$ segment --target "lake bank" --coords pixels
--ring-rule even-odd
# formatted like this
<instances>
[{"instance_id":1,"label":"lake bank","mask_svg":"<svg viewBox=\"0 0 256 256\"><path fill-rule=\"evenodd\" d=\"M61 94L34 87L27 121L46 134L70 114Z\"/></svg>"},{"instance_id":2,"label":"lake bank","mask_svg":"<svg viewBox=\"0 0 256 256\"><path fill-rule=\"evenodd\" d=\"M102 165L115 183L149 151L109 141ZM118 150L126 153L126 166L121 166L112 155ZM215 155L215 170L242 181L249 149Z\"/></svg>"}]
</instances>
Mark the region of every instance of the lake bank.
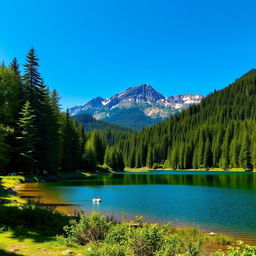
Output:
<instances>
[{"instance_id":1,"label":"lake bank","mask_svg":"<svg viewBox=\"0 0 256 256\"><path fill-rule=\"evenodd\" d=\"M227 169L217 168L203 169L205 168L197 169L179 169L181 170L166 168L158 168L154 169L146 167L138 168L134 168L126 167L124 171L127 172L142 172L159 171L178 171L176 172L183 171L193 171L197 172L208 171L210 172L213 171L228 172L226 171L237 172L255 172L256 170L250 171L246 170L242 168L233 168L226 170Z\"/></svg>"}]
</instances>

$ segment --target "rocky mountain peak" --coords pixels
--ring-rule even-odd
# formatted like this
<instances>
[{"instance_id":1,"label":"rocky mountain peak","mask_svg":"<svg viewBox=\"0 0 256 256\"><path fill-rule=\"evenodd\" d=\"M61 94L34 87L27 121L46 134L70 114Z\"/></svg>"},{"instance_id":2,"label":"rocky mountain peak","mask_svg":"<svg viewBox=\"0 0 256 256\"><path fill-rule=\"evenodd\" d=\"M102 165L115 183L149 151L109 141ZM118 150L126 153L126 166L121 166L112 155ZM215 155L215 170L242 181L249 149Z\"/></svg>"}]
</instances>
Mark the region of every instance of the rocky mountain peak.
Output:
<instances>
[{"instance_id":1,"label":"rocky mountain peak","mask_svg":"<svg viewBox=\"0 0 256 256\"><path fill-rule=\"evenodd\" d=\"M140 120L144 119L146 125L163 120L193 104L198 104L202 100L203 96L199 94L189 94L166 97L157 91L149 84L142 84L142 85L131 87L109 98L96 97L82 106L75 106L69 110L71 115L74 115L86 113L91 115L98 120L104 120L116 123L117 124L123 125L124 119L131 122L140 116ZM127 127L133 128L132 125L127 125Z\"/></svg>"}]
</instances>

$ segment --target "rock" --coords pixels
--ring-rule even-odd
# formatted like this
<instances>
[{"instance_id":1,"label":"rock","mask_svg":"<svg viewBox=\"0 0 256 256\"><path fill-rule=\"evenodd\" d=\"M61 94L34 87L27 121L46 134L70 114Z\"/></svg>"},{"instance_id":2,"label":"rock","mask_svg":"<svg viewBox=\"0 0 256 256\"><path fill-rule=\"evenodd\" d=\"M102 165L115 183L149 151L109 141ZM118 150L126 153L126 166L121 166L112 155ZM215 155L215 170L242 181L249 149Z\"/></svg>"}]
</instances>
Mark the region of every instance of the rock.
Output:
<instances>
[{"instance_id":1,"label":"rock","mask_svg":"<svg viewBox=\"0 0 256 256\"><path fill-rule=\"evenodd\" d=\"M133 223L129 224L129 226L134 228L138 228L142 227L142 225L138 223Z\"/></svg>"},{"instance_id":2,"label":"rock","mask_svg":"<svg viewBox=\"0 0 256 256\"><path fill-rule=\"evenodd\" d=\"M210 232L209 235L212 236L216 236L218 234L214 232Z\"/></svg>"}]
</instances>

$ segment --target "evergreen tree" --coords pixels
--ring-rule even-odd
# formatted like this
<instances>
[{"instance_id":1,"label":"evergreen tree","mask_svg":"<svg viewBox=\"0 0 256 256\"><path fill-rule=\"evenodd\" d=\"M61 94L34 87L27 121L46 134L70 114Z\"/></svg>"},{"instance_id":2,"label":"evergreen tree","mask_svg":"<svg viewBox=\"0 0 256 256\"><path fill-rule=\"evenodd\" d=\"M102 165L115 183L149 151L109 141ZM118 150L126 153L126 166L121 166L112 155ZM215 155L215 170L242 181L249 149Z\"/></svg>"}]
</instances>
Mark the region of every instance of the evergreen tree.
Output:
<instances>
[{"instance_id":1,"label":"evergreen tree","mask_svg":"<svg viewBox=\"0 0 256 256\"><path fill-rule=\"evenodd\" d=\"M118 171L123 171L124 169L124 163L123 158L121 153L117 148L113 147L106 148L105 159L104 163L108 166L113 170Z\"/></svg>"},{"instance_id":2,"label":"evergreen tree","mask_svg":"<svg viewBox=\"0 0 256 256\"><path fill-rule=\"evenodd\" d=\"M10 69L12 69L18 77L19 76L20 76L19 66L18 62L16 58L14 58L10 64Z\"/></svg>"},{"instance_id":3,"label":"evergreen tree","mask_svg":"<svg viewBox=\"0 0 256 256\"><path fill-rule=\"evenodd\" d=\"M153 166L153 153L151 145L150 147L149 145L149 149L147 153L146 166L150 168L154 167Z\"/></svg>"},{"instance_id":4,"label":"evergreen tree","mask_svg":"<svg viewBox=\"0 0 256 256\"><path fill-rule=\"evenodd\" d=\"M178 167L179 156L178 153L178 148L176 145L173 149L172 147L171 159L170 166L172 169L177 169Z\"/></svg>"},{"instance_id":5,"label":"evergreen tree","mask_svg":"<svg viewBox=\"0 0 256 256\"><path fill-rule=\"evenodd\" d=\"M239 163L238 159L239 161L240 150L241 146L240 143L239 143L237 138L233 138L233 139L230 145L230 167L232 168L239 167Z\"/></svg>"},{"instance_id":6,"label":"evergreen tree","mask_svg":"<svg viewBox=\"0 0 256 256\"><path fill-rule=\"evenodd\" d=\"M252 167L251 163L250 148L250 144L249 137L247 133L244 134L244 135L242 144L240 153L239 158L240 167L244 168L245 169L251 169Z\"/></svg>"},{"instance_id":7,"label":"evergreen tree","mask_svg":"<svg viewBox=\"0 0 256 256\"><path fill-rule=\"evenodd\" d=\"M33 47L32 49L30 49L27 55L26 62L24 65L25 69L24 70L24 75L23 77L24 85L26 93L27 100L29 100L32 107L35 111L35 114L39 114L37 112L41 110L41 107L40 100L42 100L44 92L42 89L46 88L39 72L39 60L36 55L36 51Z\"/></svg>"},{"instance_id":8,"label":"evergreen tree","mask_svg":"<svg viewBox=\"0 0 256 256\"><path fill-rule=\"evenodd\" d=\"M91 141L92 139L92 145L96 154L96 159L97 163L102 165L104 163L105 147L104 143L102 139L97 131L93 131Z\"/></svg>"},{"instance_id":9,"label":"evergreen tree","mask_svg":"<svg viewBox=\"0 0 256 256\"><path fill-rule=\"evenodd\" d=\"M93 141L94 140L90 139L86 142L85 149L83 158L84 160L85 166L85 170L91 171L95 171L97 164L97 156L94 145L93 146Z\"/></svg>"},{"instance_id":10,"label":"evergreen tree","mask_svg":"<svg viewBox=\"0 0 256 256\"><path fill-rule=\"evenodd\" d=\"M18 123L18 127L19 135L17 138L20 143L19 144L19 166L20 170L27 174L35 172L36 161L35 158L35 153L36 133L35 120L35 116L29 102L27 100L21 111L20 116L21 116Z\"/></svg>"},{"instance_id":11,"label":"evergreen tree","mask_svg":"<svg viewBox=\"0 0 256 256\"><path fill-rule=\"evenodd\" d=\"M204 153L203 162L203 166L201 167L205 168L209 168L211 166L212 162L211 157L212 159L211 154L211 147L209 138L208 138L205 144Z\"/></svg>"}]
</instances>

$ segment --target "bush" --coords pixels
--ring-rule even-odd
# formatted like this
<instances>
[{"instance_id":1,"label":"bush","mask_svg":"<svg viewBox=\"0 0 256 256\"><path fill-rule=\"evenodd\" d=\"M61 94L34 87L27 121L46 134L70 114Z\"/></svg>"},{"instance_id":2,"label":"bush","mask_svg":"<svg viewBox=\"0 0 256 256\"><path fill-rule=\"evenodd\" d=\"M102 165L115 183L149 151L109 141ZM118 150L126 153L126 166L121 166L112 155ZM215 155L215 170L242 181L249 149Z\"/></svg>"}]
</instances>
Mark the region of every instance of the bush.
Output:
<instances>
[{"instance_id":1,"label":"bush","mask_svg":"<svg viewBox=\"0 0 256 256\"><path fill-rule=\"evenodd\" d=\"M116 244L116 243L121 244L125 244L127 241L129 233L129 227L127 224L123 223L122 224L116 225L112 225L107 235L106 236L105 240L107 243Z\"/></svg>"},{"instance_id":2,"label":"bush","mask_svg":"<svg viewBox=\"0 0 256 256\"><path fill-rule=\"evenodd\" d=\"M134 229L134 231L132 235L132 239L130 240L134 253L134 255L139 256L149 256L154 255L155 252L160 248L162 240L161 237L162 237L161 230L158 225L151 225L149 226L145 226L141 228L138 228Z\"/></svg>"},{"instance_id":3,"label":"bush","mask_svg":"<svg viewBox=\"0 0 256 256\"><path fill-rule=\"evenodd\" d=\"M155 255L158 256L172 256L179 255L194 256L198 255L200 251L200 242L198 241L194 242L187 240L185 240L175 235L176 236L166 237L165 237L164 241L160 249Z\"/></svg>"},{"instance_id":4,"label":"bush","mask_svg":"<svg viewBox=\"0 0 256 256\"><path fill-rule=\"evenodd\" d=\"M66 243L70 245L76 243L80 245L84 245L90 242L102 240L104 239L110 227L111 223L108 219L108 218L103 215L102 216L97 212L94 211L91 216L83 214L81 215L79 220L74 219L70 221L69 225L68 225L64 227Z\"/></svg>"},{"instance_id":5,"label":"bush","mask_svg":"<svg viewBox=\"0 0 256 256\"><path fill-rule=\"evenodd\" d=\"M127 249L123 246L116 244L99 243L95 243L90 246L87 247L84 254L86 256L126 256L131 255L127 253Z\"/></svg>"},{"instance_id":6,"label":"bush","mask_svg":"<svg viewBox=\"0 0 256 256\"><path fill-rule=\"evenodd\" d=\"M63 228L68 222L69 218L56 211L55 211L53 207L46 207L42 205L38 202L29 201L24 205L19 207L17 206L10 206L8 207L4 206L0 206L0 225L4 225L13 228L17 228L17 227L29 229L40 232L44 234L51 235L55 235L58 233L62 232ZM44 228L46 227L51 227L48 229Z\"/></svg>"},{"instance_id":7,"label":"bush","mask_svg":"<svg viewBox=\"0 0 256 256\"><path fill-rule=\"evenodd\" d=\"M235 246L228 246L228 252L217 252L211 255L214 256L256 256L256 246L253 246L247 245L240 241L239 240Z\"/></svg>"}]
</instances>

